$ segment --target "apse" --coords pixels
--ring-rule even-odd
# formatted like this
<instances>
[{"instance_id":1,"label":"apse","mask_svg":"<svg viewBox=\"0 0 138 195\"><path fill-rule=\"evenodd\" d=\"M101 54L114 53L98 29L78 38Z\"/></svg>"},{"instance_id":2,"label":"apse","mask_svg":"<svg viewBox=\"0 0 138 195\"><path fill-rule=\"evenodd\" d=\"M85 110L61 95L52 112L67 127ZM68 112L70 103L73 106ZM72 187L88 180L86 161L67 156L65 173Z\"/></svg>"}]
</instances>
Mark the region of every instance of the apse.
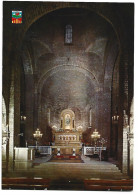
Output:
<instances>
[{"instance_id":1,"label":"apse","mask_svg":"<svg viewBox=\"0 0 138 195\"><path fill-rule=\"evenodd\" d=\"M76 8L67 8L54 11L42 17L34 23L31 26L28 30L24 39L24 45L26 45L30 53L30 57L32 57L32 66L34 73L34 81L36 90L36 94L38 102L33 102L36 106L35 110L39 112L35 114L34 120L36 127L39 126L45 131L46 127L46 122L47 110L50 109L51 123L51 127L55 122L59 127L59 113L64 109L70 108L74 111L76 110L78 116L78 125L82 125L84 131L87 130L90 125L90 108L92 111L92 131L95 128L105 136L109 138L110 136L110 122L111 118L110 114L111 104L111 96L112 74L113 69L116 57L117 57L118 51L117 37L111 25L103 18L95 13L88 10ZM66 35L66 25L71 25L71 43L66 43L65 39Z\"/></svg>"},{"instance_id":2,"label":"apse","mask_svg":"<svg viewBox=\"0 0 138 195\"><path fill-rule=\"evenodd\" d=\"M62 110L69 108L75 111L76 113L76 125L83 125L84 129L89 125L89 119L87 113L89 113L90 105L93 109L93 113L95 109L94 101L95 103L95 88L93 80L88 77L83 73L76 70L64 70L64 66L63 66L60 71L48 77L48 78L44 83L41 93L41 101L42 115L41 113L42 119L45 114L50 107L51 113L51 125L57 124L59 128L59 114L60 114ZM81 115L81 117L78 116ZM44 120L43 118L42 121Z\"/></svg>"}]
</instances>

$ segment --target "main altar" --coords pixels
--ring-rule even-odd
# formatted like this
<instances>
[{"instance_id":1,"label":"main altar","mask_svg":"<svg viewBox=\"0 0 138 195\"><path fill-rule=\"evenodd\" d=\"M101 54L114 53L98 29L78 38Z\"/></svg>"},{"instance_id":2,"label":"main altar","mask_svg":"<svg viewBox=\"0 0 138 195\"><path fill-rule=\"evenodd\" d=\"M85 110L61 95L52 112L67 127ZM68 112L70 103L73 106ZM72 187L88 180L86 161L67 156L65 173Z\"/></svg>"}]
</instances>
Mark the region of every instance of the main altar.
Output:
<instances>
[{"instance_id":1,"label":"main altar","mask_svg":"<svg viewBox=\"0 0 138 195\"><path fill-rule=\"evenodd\" d=\"M54 141L53 143L52 150L53 148L53 153L59 155L64 155L66 154L75 156L76 154L80 154L80 150L82 147L81 138L82 140L82 127L80 126L79 125L76 129L75 122L75 114L72 110L68 109L66 109L62 111L60 117L60 127L58 130L55 125L52 129L53 141Z\"/></svg>"}]
</instances>

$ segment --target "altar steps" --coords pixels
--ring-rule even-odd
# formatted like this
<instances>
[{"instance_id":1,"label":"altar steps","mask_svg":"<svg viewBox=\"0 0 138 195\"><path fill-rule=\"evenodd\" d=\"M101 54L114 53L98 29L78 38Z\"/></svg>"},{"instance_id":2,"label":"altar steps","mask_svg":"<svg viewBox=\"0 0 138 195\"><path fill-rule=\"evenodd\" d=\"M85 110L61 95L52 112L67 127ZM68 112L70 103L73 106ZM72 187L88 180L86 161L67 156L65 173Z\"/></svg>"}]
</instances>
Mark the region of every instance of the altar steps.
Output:
<instances>
[{"instance_id":1,"label":"altar steps","mask_svg":"<svg viewBox=\"0 0 138 195\"><path fill-rule=\"evenodd\" d=\"M123 175L116 165L110 162L106 161L100 161L97 159L95 159L83 156L81 157L84 162L85 163L65 163L61 161L62 162L46 162L53 156L47 156L49 157L35 159L33 166L34 167L24 170L16 170L15 168L14 173L10 172L10 176L13 177L28 177L33 178L31 177L46 178L51 179L51 181L56 180L73 180L77 180L81 181L85 179L89 179L93 178L100 179L127 179L128 177ZM5 172L3 176L7 177Z\"/></svg>"},{"instance_id":2,"label":"altar steps","mask_svg":"<svg viewBox=\"0 0 138 195\"><path fill-rule=\"evenodd\" d=\"M119 180L129 179L128 176L124 176L121 172L116 165L110 162L102 161L97 160L99 159L90 159L86 158L86 159L85 163L66 163L48 162L42 163L42 159L41 158L41 163L39 165L39 159L37 159L37 163L35 163L33 167L28 169L29 170L14 170L14 172L10 172L9 175L10 173L10 178L18 178L23 178L44 179L48 179L50 182L49 190L85 190L84 181L87 180ZM101 188L101 186L96 188L98 191L100 188L104 190L105 186ZM88 186L88 188L90 187L94 190L93 186ZM5 177L9 177L8 175L5 175ZM86 164L86 161L90 161L88 162Z\"/></svg>"},{"instance_id":3,"label":"altar steps","mask_svg":"<svg viewBox=\"0 0 138 195\"><path fill-rule=\"evenodd\" d=\"M43 163L38 166L34 166L33 170L38 176L45 177L53 179L59 178L66 179L76 179L76 178L80 180L85 179L95 178L108 179L122 179L127 177L123 175L116 165L112 164L108 162L97 161L90 164L82 163L59 163Z\"/></svg>"}]
</instances>

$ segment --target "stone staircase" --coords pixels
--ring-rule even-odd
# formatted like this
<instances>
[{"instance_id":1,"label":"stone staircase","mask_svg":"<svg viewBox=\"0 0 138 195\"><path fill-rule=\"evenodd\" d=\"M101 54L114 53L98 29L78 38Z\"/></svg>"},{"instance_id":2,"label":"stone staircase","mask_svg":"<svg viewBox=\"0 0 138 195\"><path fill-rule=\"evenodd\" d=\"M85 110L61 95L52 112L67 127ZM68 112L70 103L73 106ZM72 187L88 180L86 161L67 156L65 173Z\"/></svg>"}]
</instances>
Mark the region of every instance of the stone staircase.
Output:
<instances>
[{"instance_id":1,"label":"stone staircase","mask_svg":"<svg viewBox=\"0 0 138 195\"><path fill-rule=\"evenodd\" d=\"M39 164L41 165L35 166L32 169L32 170L35 174L35 175L40 177L47 178L54 180L56 179L61 180L59 179L70 180L79 180L95 178L106 179L122 179L126 178L121 172L116 165L112 164L108 162L99 161L93 160L93 161L85 163L49 163L51 162L43 163Z\"/></svg>"},{"instance_id":2,"label":"stone staircase","mask_svg":"<svg viewBox=\"0 0 138 195\"><path fill-rule=\"evenodd\" d=\"M26 170L15 170L13 173L14 177L15 176L29 177L33 177L48 178L52 180L64 180L68 181L73 180L81 181L85 179L126 179L127 177L128 176L124 176L115 164L105 161L100 161L97 159L91 159L88 157L82 156L82 161L83 159L84 163L65 163L59 162L61 163L55 162L49 162L45 161L46 160L42 158L40 163L39 160L35 161L34 165L33 167Z\"/></svg>"},{"instance_id":3,"label":"stone staircase","mask_svg":"<svg viewBox=\"0 0 138 195\"><path fill-rule=\"evenodd\" d=\"M115 180L128 179L128 177L123 175L116 165L110 162L102 161L97 160L99 159L92 159L88 157L82 156L82 161L83 159L84 163L65 163L59 162L61 163L53 162L46 162L41 160L41 163L35 163L33 167L27 170L23 170L23 171L19 170L13 172L13 177L18 177L37 178L50 179L50 190L84 190L84 180L89 179L102 179ZM10 174L10 177L12 177L12 174Z\"/></svg>"},{"instance_id":4,"label":"stone staircase","mask_svg":"<svg viewBox=\"0 0 138 195\"><path fill-rule=\"evenodd\" d=\"M113 180L126 179L126 176L123 175L116 165L112 164L112 163L95 160L92 160L88 158L84 159L86 160L83 159L85 163L53 163L47 162L49 163L43 163L38 166L34 166L33 170L37 176L37 177L48 178L51 180L50 190L84 190L84 180L87 179L109 179Z\"/></svg>"}]
</instances>

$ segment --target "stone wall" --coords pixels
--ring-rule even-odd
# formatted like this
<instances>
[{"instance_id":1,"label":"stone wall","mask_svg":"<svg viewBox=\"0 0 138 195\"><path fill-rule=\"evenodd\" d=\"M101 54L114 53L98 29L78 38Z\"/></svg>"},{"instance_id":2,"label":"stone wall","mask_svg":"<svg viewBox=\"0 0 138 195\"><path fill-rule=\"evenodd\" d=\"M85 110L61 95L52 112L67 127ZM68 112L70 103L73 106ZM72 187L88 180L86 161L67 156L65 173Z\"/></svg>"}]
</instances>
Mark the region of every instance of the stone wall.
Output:
<instances>
[{"instance_id":1,"label":"stone wall","mask_svg":"<svg viewBox=\"0 0 138 195\"><path fill-rule=\"evenodd\" d=\"M24 55L23 59L24 67L27 67L29 61L31 61L31 65L35 73L34 78L35 87L28 85L27 84L26 94L30 95L30 91L34 91L34 87L37 98L35 103L38 113L35 117L34 121L38 121L35 128L39 127L43 133L47 131L46 114L48 107L51 111L51 118L50 127L56 125L59 129L60 125L60 119L59 117L62 110L69 108L75 111L76 109L82 112L75 112L76 118L76 127L82 125L85 132L90 125L89 113L92 108L92 128L90 134L96 127L102 136L110 140L110 123L111 117L110 113L111 107L111 85L113 68L118 49L115 46L117 39L111 26L102 18L96 14L86 10L80 9L69 9L69 8L49 13L51 14L46 15L33 24L28 31L24 39L24 44L30 54ZM71 23L73 31L73 40L72 44L65 44L64 40L65 38L65 26ZM107 43L109 44L108 49L111 48L110 52L105 60L105 56ZM26 126L26 132L31 132L29 124L30 119L29 117ZM26 112L31 113L28 106L26 108ZM30 96L31 103L33 100L32 96ZM26 49L22 51L26 53ZM26 102L30 102L28 98Z\"/></svg>"}]
</instances>

